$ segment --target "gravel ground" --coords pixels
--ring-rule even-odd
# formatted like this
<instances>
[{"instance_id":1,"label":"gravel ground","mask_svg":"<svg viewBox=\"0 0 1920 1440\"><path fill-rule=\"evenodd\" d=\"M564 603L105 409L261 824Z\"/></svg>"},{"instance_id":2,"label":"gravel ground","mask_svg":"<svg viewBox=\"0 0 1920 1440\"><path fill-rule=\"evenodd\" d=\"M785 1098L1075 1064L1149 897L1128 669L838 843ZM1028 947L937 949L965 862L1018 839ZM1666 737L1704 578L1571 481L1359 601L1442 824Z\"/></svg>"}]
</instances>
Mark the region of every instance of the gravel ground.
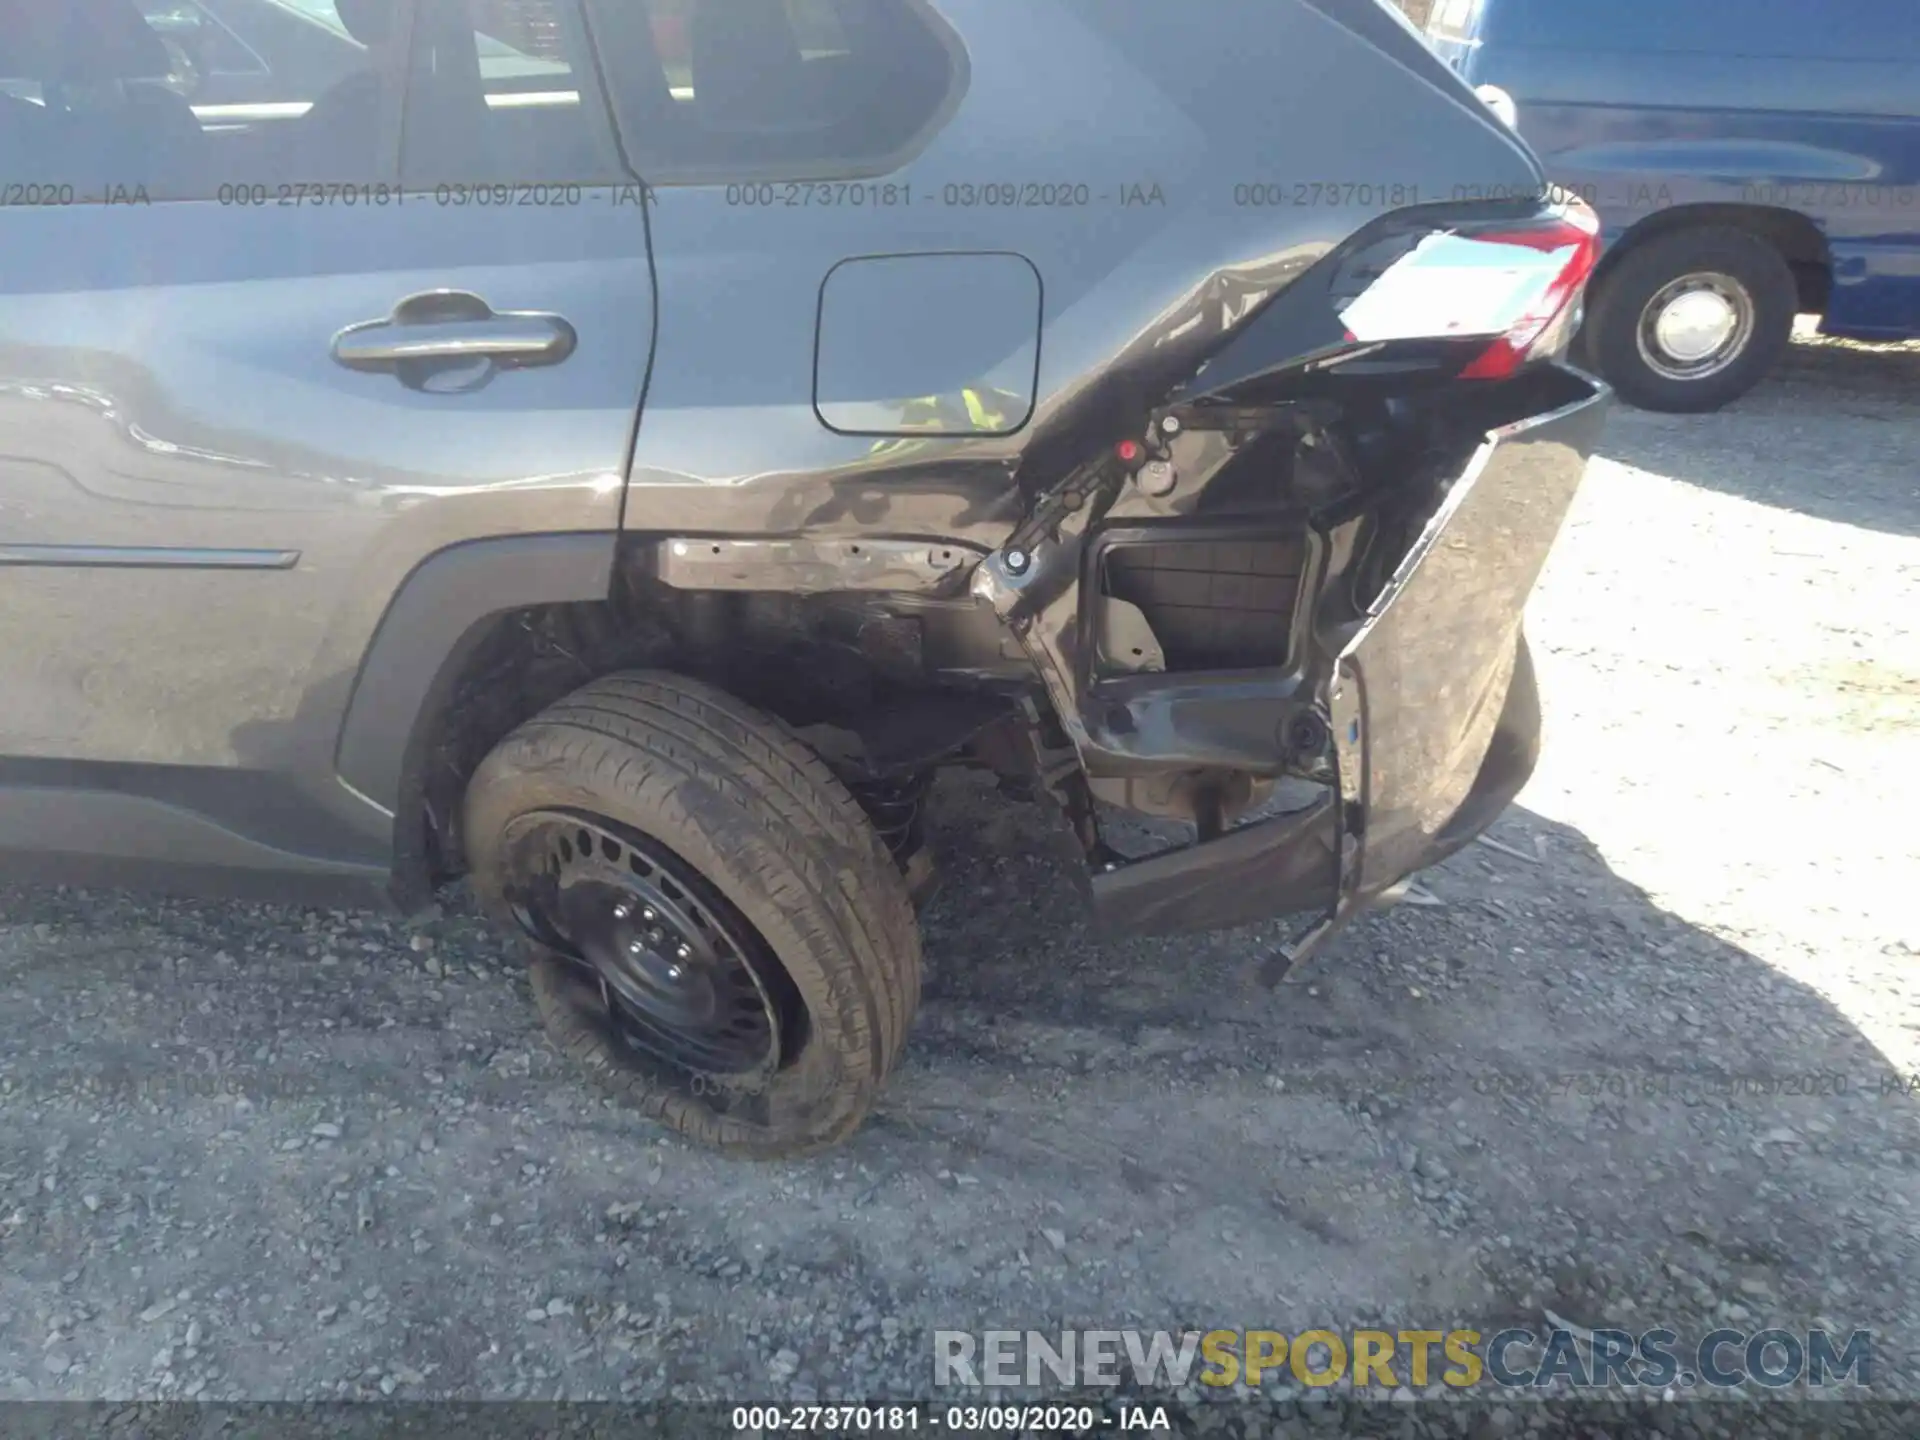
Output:
<instances>
[{"instance_id":1,"label":"gravel ground","mask_svg":"<svg viewBox=\"0 0 1920 1440\"><path fill-rule=\"evenodd\" d=\"M1692 419L1618 411L1530 616L1550 732L1540 774L1493 836L1422 879L1433 900L1368 918L1297 980L1269 993L1249 973L1280 927L1188 940L1097 944L1082 926L1040 815L949 784L934 815L950 878L928 918L928 994L905 1065L870 1127L840 1152L806 1163L750 1168L689 1149L598 1100L542 1042L522 977L461 903L414 928L373 915L41 890L0 893L0 1394L24 1399L851 1398L929 1394L932 1328L1544 1325L1547 1311L1583 1325L1872 1328L1880 1393L1918 1393L1920 933L1914 904L1920 765L1920 350L1799 345L1783 375L1726 414ZM1519 1428L1502 1410L1476 1433Z\"/></svg>"}]
</instances>

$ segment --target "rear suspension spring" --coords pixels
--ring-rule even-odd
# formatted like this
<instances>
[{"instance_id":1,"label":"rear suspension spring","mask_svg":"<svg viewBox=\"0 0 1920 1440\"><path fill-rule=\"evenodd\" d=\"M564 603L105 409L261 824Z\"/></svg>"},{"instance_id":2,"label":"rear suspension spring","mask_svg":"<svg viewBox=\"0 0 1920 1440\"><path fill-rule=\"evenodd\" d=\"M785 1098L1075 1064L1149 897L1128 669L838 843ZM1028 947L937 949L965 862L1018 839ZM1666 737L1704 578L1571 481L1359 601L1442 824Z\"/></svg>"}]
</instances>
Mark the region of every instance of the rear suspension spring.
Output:
<instances>
[{"instance_id":1,"label":"rear suspension spring","mask_svg":"<svg viewBox=\"0 0 1920 1440\"><path fill-rule=\"evenodd\" d=\"M924 844L925 803L933 783L935 772L928 770L901 780L873 781L851 786L852 791L902 870Z\"/></svg>"}]
</instances>

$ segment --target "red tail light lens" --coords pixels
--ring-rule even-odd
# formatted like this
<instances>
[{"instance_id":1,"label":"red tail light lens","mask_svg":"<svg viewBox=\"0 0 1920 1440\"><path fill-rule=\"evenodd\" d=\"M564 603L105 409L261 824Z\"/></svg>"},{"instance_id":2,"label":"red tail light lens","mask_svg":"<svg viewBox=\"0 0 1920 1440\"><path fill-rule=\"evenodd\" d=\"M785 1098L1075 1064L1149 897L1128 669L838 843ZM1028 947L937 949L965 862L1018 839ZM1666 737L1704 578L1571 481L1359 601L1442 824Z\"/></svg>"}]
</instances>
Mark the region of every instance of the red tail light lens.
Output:
<instances>
[{"instance_id":1,"label":"red tail light lens","mask_svg":"<svg viewBox=\"0 0 1920 1440\"><path fill-rule=\"evenodd\" d=\"M1391 341L1488 338L1491 343L1460 372L1462 378L1503 379L1531 360L1555 353L1567 340L1576 301L1599 256L1599 219L1586 203L1573 199L1524 221L1458 225L1427 234L1383 270L1339 312L1349 338L1362 344Z\"/></svg>"},{"instance_id":2,"label":"red tail light lens","mask_svg":"<svg viewBox=\"0 0 1920 1440\"><path fill-rule=\"evenodd\" d=\"M1598 218L1584 202L1574 201L1565 214L1536 229L1482 235L1484 242L1524 246L1542 253L1557 270L1538 298L1501 338L1462 371L1463 378L1500 378L1511 374L1530 359L1563 348L1578 296L1596 266L1600 250Z\"/></svg>"}]
</instances>

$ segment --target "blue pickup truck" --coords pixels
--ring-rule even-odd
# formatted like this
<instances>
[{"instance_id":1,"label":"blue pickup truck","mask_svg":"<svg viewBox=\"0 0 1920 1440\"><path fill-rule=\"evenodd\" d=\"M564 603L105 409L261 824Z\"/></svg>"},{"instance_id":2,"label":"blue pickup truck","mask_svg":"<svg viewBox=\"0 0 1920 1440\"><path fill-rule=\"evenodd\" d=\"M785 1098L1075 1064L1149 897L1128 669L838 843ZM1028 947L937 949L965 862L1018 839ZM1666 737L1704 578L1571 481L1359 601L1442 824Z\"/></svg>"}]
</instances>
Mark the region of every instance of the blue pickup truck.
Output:
<instances>
[{"instance_id":1,"label":"blue pickup truck","mask_svg":"<svg viewBox=\"0 0 1920 1440\"><path fill-rule=\"evenodd\" d=\"M1579 353L1632 404L1667 411L1711 411L1745 393L1765 375L1788 344L1796 313L1817 313L1825 334L1882 341L1920 337L1920 0L1436 0L1427 29L1430 43L1536 149L1554 182L1586 199L1602 215L1606 252L1591 287Z\"/></svg>"}]
</instances>

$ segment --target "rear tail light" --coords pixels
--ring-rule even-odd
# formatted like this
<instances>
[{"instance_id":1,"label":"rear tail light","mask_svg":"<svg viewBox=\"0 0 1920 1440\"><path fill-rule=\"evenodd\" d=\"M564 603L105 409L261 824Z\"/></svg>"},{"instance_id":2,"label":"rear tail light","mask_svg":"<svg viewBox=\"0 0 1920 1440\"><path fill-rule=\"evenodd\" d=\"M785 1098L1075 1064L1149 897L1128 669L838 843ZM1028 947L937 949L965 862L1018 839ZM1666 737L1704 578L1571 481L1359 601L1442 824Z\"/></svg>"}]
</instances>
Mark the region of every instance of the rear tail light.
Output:
<instances>
[{"instance_id":1,"label":"rear tail light","mask_svg":"<svg viewBox=\"0 0 1920 1440\"><path fill-rule=\"evenodd\" d=\"M1559 353L1569 337L1580 291L1598 260L1600 225L1591 207L1576 198L1524 220L1458 224L1428 232L1383 268L1338 313L1348 341L1366 345L1409 341L1486 339L1489 343L1460 372L1462 378L1503 379L1530 361Z\"/></svg>"},{"instance_id":2,"label":"rear tail light","mask_svg":"<svg viewBox=\"0 0 1920 1440\"><path fill-rule=\"evenodd\" d=\"M1363 385L1425 371L1448 379L1497 380L1564 354L1580 318L1580 296L1598 258L1600 225L1591 207L1571 197L1564 203L1535 208L1517 204L1413 207L1384 216L1328 259L1324 284L1297 283L1280 291L1176 392L1185 400L1231 400L1239 404L1299 382Z\"/></svg>"}]
</instances>

